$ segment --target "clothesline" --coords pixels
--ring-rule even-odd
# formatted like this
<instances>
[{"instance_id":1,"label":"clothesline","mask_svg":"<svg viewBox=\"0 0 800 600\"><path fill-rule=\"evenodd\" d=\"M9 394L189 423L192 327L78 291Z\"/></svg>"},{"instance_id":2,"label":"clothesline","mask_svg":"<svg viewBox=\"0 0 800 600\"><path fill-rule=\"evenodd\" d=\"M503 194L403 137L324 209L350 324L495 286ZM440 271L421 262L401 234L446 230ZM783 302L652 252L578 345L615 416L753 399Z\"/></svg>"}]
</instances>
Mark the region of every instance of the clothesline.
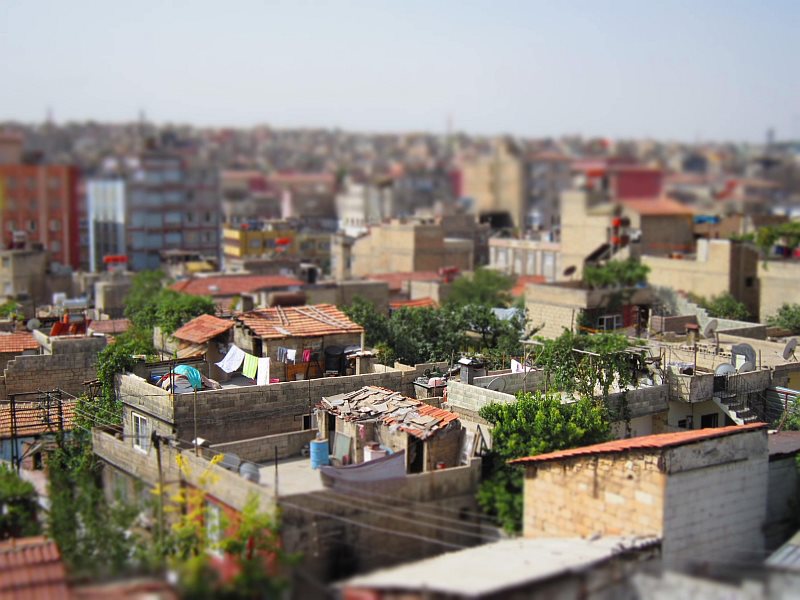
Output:
<instances>
[{"instance_id":1,"label":"clothesline","mask_svg":"<svg viewBox=\"0 0 800 600\"><path fill-rule=\"evenodd\" d=\"M226 373L231 373L241 368L243 376L256 380L257 385L268 385L270 382L270 358L266 357L257 357L246 352L232 343L225 357L219 362L215 364Z\"/></svg>"}]
</instances>

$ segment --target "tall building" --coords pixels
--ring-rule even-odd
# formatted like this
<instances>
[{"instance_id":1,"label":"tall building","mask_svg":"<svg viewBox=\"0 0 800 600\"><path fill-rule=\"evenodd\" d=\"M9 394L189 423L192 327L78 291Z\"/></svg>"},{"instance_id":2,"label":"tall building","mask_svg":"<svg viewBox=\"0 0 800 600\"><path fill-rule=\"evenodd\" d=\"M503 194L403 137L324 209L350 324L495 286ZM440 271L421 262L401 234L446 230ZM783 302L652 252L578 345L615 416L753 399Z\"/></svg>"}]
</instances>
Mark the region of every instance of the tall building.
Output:
<instances>
[{"instance_id":1,"label":"tall building","mask_svg":"<svg viewBox=\"0 0 800 600\"><path fill-rule=\"evenodd\" d=\"M183 250L217 258L219 251L220 206L215 173L209 169L189 166L178 154L159 150L145 152L138 159L126 161L123 167L109 170L115 174L124 176L124 183L108 179L92 180L87 187L87 202L89 230L94 232L91 243L94 249L93 269L99 269L105 253L127 254L131 270L155 269L161 267L161 250ZM124 225L124 253L120 237Z\"/></svg>"},{"instance_id":2,"label":"tall building","mask_svg":"<svg viewBox=\"0 0 800 600\"><path fill-rule=\"evenodd\" d=\"M16 247L21 243L39 244L50 253L52 261L75 268L79 267L80 254L79 249L77 198L78 172L73 166L64 165L15 164L0 164L0 217L2 232L2 246L9 248Z\"/></svg>"}]
</instances>

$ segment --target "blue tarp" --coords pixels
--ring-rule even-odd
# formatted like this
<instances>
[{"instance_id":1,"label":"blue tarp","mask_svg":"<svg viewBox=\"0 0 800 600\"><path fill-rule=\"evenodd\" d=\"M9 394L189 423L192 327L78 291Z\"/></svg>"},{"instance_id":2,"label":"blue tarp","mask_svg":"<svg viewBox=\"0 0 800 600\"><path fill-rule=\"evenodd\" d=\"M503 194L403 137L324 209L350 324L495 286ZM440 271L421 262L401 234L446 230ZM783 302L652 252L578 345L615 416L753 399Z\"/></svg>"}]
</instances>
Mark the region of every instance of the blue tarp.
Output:
<instances>
[{"instance_id":1,"label":"blue tarp","mask_svg":"<svg viewBox=\"0 0 800 600\"><path fill-rule=\"evenodd\" d=\"M183 375L188 379L193 389L198 390L202 388L202 381L200 372L195 368L188 365L179 365L172 371L178 374Z\"/></svg>"}]
</instances>

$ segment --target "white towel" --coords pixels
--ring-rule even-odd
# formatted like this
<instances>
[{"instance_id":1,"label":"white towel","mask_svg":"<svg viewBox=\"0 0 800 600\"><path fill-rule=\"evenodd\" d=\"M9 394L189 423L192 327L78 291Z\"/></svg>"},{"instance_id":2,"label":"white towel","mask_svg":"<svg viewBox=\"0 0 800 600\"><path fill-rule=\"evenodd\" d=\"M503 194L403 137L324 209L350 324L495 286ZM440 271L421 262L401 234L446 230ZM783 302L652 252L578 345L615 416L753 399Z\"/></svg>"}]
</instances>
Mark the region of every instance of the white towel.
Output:
<instances>
[{"instance_id":1,"label":"white towel","mask_svg":"<svg viewBox=\"0 0 800 600\"><path fill-rule=\"evenodd\" d=\"M258 358L258 367L256 383L260 386L263 385L268 385L270 382L270 358L266 357Z\"/></svg>"},{"instance_id":2,"label":"white towel","mask_svg":"<svg viewBox=\"0 0 800 600\"><path fill-rule=\"evenodd\" d=\"M245 358L245 352L234 344L232 344L226 356L219 362L215 364L226 373L232 373L240 368Z\"/></svg>"},{"instance_id":3,"label":"white towel","mask_svg":"<svg viewBox=\"0 0 800 600\"><path fill-rule=\"evenodd\" d=\"M512 373L518 373L527 372L532 370L532 368L524 366L519 362L513 359L511 361L511 369Z\"/></svg>"},{"instance_id":4,"label":"white towel","mask_svg":"<svg viewBox=\"0 0 800 600\"><path fill-rule=\"evenodd\" d=\"M286 357L287 361L291 361L294 363L295 361L297 350L295 349L288 349L286 355Z\"/></svg>"}]
</instances>

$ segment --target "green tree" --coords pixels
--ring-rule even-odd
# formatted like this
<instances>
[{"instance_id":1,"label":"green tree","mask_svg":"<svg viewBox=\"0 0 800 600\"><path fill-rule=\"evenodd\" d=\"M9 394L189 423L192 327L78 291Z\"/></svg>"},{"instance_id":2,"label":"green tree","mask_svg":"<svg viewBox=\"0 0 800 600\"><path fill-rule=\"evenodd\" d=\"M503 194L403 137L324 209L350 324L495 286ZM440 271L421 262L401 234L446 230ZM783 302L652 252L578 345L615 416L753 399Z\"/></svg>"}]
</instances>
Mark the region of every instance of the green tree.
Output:
<instances>
[{"instance_id":1,"label":"green tree","mask_svg":"<svg viewBox=\"0 0 800 600\"><path fill-rule=\"evenodd\" d=\"M387 344L389 338L388 325L388 316L378 311L373 303L361 297L356 296L350 305L342 307L343 312L353 321L365 328L365 342L370 346L376 346L382 343Z\"/></svg>"},{"instance_id":2,"label":"green tree","mask_svg":"<svg viewBox=\"0 0 800 600\"><path fill-rule=\"evenodd\" d=\"M102 465L93 453L89 434L82 430L75 430L71 440L49 454L47 460L49 477L48 490L50 501L47 528L48 535L56 542L63 557L71 572L77 575L90 575L94 577L122 573L131 567L130 560L135 540L131 539L130 529L134 519L138 513L136 509L121 502L110 504L106 501L101 480Z\"/></svg>"},{"instance_id":3,"label":"green tree","mask_svg":"<svg viewBox=\"0 0 800 600\"><path fill-rule=\"evenodd\" d=\"M522 468L508 464L508 460L606 441L610 436L609 420L604 405L587 398L567 403L562 402L560 393L544 394L540 392L523 394L519 392L516 402L504 404L492 403L481 408L479 415L494 425L492 432L492 450L486 458L489 473L479 487L478 502L488 514L495 516L507 531L513 532L521 530L523 501L523 475Z\"/></svg>"},{"instance_id":4,"label":"green tree","mask_svg":"<svg viewBox=\"0 0 800 600\"><path fill-rule=\"evenodd\" d=\"M163 333L169 335L191 319L204 314L215 314L216 307L211 297L190 295L163 288L156 298L155 324L160 327Z\"/></svg>"},{"instance_id":5,"label":"green tree","mask_svg":"<svg viewBox=\"0 0 800 600\"><path fill-rule=\"evenodd\" d=\"M477 268L471 277L467 276L460 277L453 282L451 292L447 299L448 304L459 306L471 304L493 307L507 307L512 301L510 291L515 283L513 278L501 272L486 268Z\"/></svg>"},{"instance_id":6,"label":"green tree","mask_svg":"<svg viewBox=\"0 0 800 600\"><path fill-rule=\"evenodd\" d=\"M728 291L724 293L714 296L709 299L700 298L699 304L708 311L709 315L716 318L720 318L736 320L749 320L750 316L749 312L744 304L735 299Z\"/></svg>"},{"instance_id":7,"label":"green tree","mask_svg":"<svg viewBox=\"0 0 800 600\"><path fill-rule=\"evenodd\" d=\"M0 305L0 318L21 319L22 317L21 305L17 302L13 300L8 300Z\"/></svg>"},{"instance_id":8,"label":"green tree","mask_svg":"<svg viewBox=\"0 0 800 600\"><path fill-rule=\"evenodd\" d=\"M143 271L138 273L133 277L130 290L125 301L125 314L131 321L134 327L151 332L157 323L158 298L163 286L166 276L162 271Z\"/></svg>"},{"instance_id":9,"label":"green tree","mask_svg":"<svg viewBox=\"0 0 800 600\"><path fill-rule=\"evenodd\" d=\"M601 265L587 265L583 271L583 280L585 284L593 288L604 288L616 286L631 287L645 283L650 270L649 266L643 264L636 258L632 257L624 260L611 260Z\"/></svg>"},{"instance_id":10,"label":"green tree","mask_svg":"<svg viewBox=\"0 0 800 600\"><path fill-rule=\"evenodd\" d=\"M800 333L800 304L795 303L793 304L787 304L782 305L776 314L769 317L767 322L770 326L783 328L795 333Z\"/></svg>"},{"instance_id":11,"label":"green tree","mask_svg":"<svg viewBox=\"0 0 800 600\"><path fill-rule=\"evenodd\" d=\"M31 536L39 534L40 528L37 518L38 496L34 487L31 483L20 478L18 474L8 465L0 463L0 540L11 538Z\"/></svg>"}]
</instances>

